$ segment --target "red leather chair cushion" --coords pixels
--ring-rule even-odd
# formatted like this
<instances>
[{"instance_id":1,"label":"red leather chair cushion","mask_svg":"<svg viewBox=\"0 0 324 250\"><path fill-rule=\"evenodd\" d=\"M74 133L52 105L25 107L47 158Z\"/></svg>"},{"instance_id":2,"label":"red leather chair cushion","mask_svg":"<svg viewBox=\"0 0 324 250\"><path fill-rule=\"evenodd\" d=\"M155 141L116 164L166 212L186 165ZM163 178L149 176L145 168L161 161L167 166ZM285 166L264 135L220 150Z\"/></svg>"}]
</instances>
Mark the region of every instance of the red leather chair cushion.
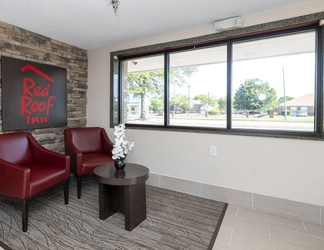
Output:
<instances>
[{"instance_id":1,"label":"red leather chair cushion","mask_svg":"<svg viewBox=\"0 0 324 250\"><path fill-rule=\"evenodd\" d=\"M85 153L101 153L103 148L101 138L101 131L99 127L94 127L92 128L71 128L70 130L72 138L72 141L74 145L80 152Z\"/></svg>"},{"instance_id":2,"label":"red leather chair cushion","mask_svg":"<svg viewBox=\"0 0 324 250\"><path fill-rule=\"evenodd\" d=\"M0 158L9 162L19 165L27 165L32 163L32 154L27 136L25 132L19 132L15 133L10 133L1 135L0 148Z\"/></svg>"},{"instance_id":3,"label":"red leather chair cushion","mask_svg":"<svg viewBox=\"0 0 324 250\"><path fill-rule=\"evenodd\" d=\"M82 163L82 174L92 174L94 168L100 165L106 164L110 162L114 162L114 160L109 156L103 153L94 153L92 154L83 154Z\"/></svg>"},{"instance_id":4,"label":"red leather chair cushion","mask_svg":"<svg viewBox=\"0 0 324 250\"><path fill-rule=\"evenodd\" d=\"M30 168L31 172L30 187L30 196L31 196L40 192L52 186L65 180L66 179L65 177L66 169L61 167L36 164L31 164L26 166L26 167Z\"/></svg>"}]
</instances>

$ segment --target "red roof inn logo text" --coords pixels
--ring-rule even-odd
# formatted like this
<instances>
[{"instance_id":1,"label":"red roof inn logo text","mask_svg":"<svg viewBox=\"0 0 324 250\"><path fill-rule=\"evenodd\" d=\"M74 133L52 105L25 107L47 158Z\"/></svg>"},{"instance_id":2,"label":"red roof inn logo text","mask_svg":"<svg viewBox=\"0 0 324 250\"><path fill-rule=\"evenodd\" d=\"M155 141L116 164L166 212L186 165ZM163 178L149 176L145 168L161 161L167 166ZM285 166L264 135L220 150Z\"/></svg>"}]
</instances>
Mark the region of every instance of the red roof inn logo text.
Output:
<instances>
[{"instance_id":1,"label":"red roof inn logo text","mask_svg":"<svg viewBox=\"0 0 324 250\"><path fill-rule=\"evenodd\" d=\"M28 70L33 71L48 81L49 83L43 88L37 85L34 80L28 77L24 77L22 85L23 87L23 95L21 96L20 115L22 116L26 116L26 124L43 123L47 122L50 114L50 108L53 107L53 102L52 104L53 99L57 99L55 95L50 95L50 89L51 85L49 85L54 83L54 79L48 76L44 73L29 64L21 68L22 73ZM38 112L41 113L45 113L45 116L33 116L33 114ZM36 97L42 97L44 101L37 101L33 99Z\"/></svg>"},{"instance_id":2,"label":"red roof inn logo text","mask_svg":"<svg viewBox=\"0 0 324 250\"><path fill-rule=\"evenodd\" d=\"M2 131L9 131L26 130L40 128L47 128L63 126L67 126L67 84L66 69L47 64L43 64L26 61L9 57L1 56L1 62L2 84L2 116L3 114L2 127Z\"/></svg>"}]
</instances>

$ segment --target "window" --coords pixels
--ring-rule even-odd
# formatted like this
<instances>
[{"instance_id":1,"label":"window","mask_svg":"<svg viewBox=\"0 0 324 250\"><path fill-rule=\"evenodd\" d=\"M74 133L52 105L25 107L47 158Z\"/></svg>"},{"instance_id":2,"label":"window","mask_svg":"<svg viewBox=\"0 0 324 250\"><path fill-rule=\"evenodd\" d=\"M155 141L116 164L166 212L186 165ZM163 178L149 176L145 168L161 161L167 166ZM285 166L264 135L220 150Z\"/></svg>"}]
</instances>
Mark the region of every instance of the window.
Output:
<instances>
[{"instance_id":1,"label":"window","mask_svg":"<svg viewBox=\"0 0 324 250\"><path fill-rule=\"evenodd\" d=\"M119 69L113 71L119 75L118 80L114 79L114 98L118 104L119 122L123 122L130 126L138 127L223 133L269 135L296 137L322 137L323 133L322 91L323 87L323 63L320 58L322 41L320 35L320 28L313 25L307 27L297 28L251 36L247 35L226 40L217 41L193 46L184 46L147 53L118 57Z\"/></svg>"},{"instance_id":2,"label":"window","mask_svg":"<svg viewBox=\"0 0 324 250\"><path fill-rule=\"evenodd\" d=\"M315 104L314 100L315 88L315 51L316 31L309 31L296 34L281 35L273 38L265 38L252 41L248 41L233 43L233 105L236 110L243 111L233 116L232 128L245 128L279 130L283 130L314 131L314 110ZM301 112L305 110L305 105L308 112Z\"/></svg>"},{"instance_id":3,"label":"window","mask_svg":"<svg viewBox=\"0 0 324 250\"><path fill-rule=\"evenodd\" d=\"M183 52L178 52L170 53L170 83L169 88L170 92L169 97L169 124L177 126L211 127L226 128L226 97L227 89L226 66L226 46L216 46L211 48L196 49Z\"/></svg>"},{"instance_id":4,"label":"window","mask_svg":"<svg viewBox=\"0 0 324 250\"><path fill-rule=\"evenodd\" d=\"M162 125L164 124L163 115L164 117L164 59L163 55L157 55L141 58L135 58L123 61L122 67L123 73L123 92L124 98L123 100L124 122L130 124L139 124Z\"/></svg>"}]
</instances>

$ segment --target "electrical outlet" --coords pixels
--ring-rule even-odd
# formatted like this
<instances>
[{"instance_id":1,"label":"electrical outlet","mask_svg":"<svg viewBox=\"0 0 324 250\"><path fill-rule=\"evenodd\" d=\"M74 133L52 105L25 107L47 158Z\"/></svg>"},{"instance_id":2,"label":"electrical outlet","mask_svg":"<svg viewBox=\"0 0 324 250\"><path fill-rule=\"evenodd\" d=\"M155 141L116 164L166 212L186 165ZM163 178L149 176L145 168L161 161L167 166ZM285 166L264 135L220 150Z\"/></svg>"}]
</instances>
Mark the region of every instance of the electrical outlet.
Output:
<instances>
[{"instance_id":1,"label":"electrical outlet","mask_svg":"<svg viewBox=\"0 0 324 250\"><path fill-rule=\"evenodd\" d=\"M214 146L210 146L210 152L209 150L210 156L217 156L217 148Z\"/></svg>"}]
</instances>

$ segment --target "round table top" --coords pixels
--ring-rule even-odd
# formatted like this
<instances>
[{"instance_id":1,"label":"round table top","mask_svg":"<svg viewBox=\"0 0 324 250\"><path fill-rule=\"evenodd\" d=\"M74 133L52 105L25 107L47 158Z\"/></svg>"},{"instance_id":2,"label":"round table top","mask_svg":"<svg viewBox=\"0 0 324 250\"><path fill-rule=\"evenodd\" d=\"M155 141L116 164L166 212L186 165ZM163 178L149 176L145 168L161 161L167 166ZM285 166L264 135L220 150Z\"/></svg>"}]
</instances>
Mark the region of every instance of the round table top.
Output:
<instances>
[{"instance_id":1,"label":"round table top","mask_svg":"<svg viewBox=\"0 0 324 250\"><path fill-rule=\"evenodd\" d=\"M146 181L149 177L149 169L142 165L131 163L127 163L124 170L116 170L114 163L109 163L99 166L94 169L94 178L100 183L109 185L120 186L132 185L141 183Z\"/></svg>"}]
</instances>

